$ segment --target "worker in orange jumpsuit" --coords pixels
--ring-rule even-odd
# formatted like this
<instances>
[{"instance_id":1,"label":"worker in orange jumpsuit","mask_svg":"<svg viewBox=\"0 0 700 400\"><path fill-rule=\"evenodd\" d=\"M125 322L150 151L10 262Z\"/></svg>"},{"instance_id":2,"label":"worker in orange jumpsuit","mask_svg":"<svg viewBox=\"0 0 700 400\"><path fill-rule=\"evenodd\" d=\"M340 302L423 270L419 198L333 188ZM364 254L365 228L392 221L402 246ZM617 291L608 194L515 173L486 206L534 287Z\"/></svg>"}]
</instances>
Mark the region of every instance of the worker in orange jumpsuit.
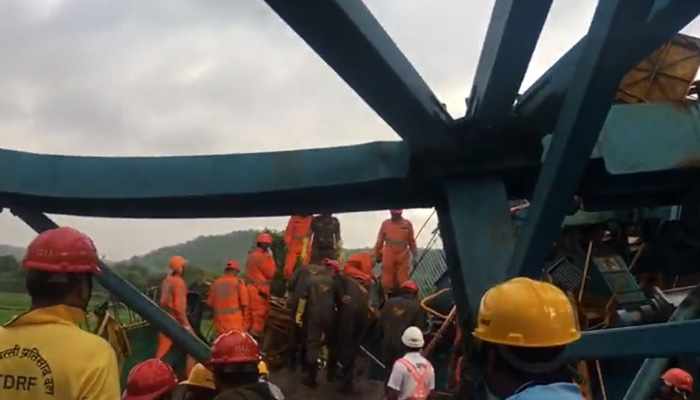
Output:
<instances>
[{"instance_id":1,"label":"worker in orange jumpsuit","mask_svg":"<svg viewBox=\"0 0 700 400\"><path fill-rule=\"evenodd\" d=\"M309 227L314 215L303 214L301 215L295 215L291 216L285 231L284 239L287 247L287 251L285 259L284 272L284 279L289 280L298 261L304 255L308 257L309 250L303 251L305 246L308 246L308 242L310 234ZM301 260L303 265L305 260Z\"/></svg>"},{"instance_id":2,"label":"worker in orange jumpsuit","mask_svg":"<svg viewBox=\"0 0 700 400\"><path fill-rule=\"evenodd\" d=\"M171 399L173 395L173 391L178 385L178 381L176 375L170 366L158 359L148 359L138 364L131 369L127 378L126 389L121 400L162 400Z\"/></svg>"},{"instance_id":3,"label":"worker in orange jumpsuit","mask_svg":"<svg viewBox=\"0 0 700 400\"><path fill-rule=\"evenodd\" d=\"M250 333L255 336L261 337L265 326L265 320L269 311L270 291L271 282L275 276L276 270L276 266L273 258L268 251L272 243L272 237L266 233L260 233L256 239L256 247L252 250L248 256L246 264L246 278L248 286L250 309L252 321Z\"/></svg>"},{"instance_id":4,"label":"worker in orange jumpsuit","mask_svg":"<svg viewBox=\"0 0 700 400\"><path fill-rule=\"evenodd\" d=\"M381 279L381 286L385 296L396 289L403 283L409 279L409 251L415 260L417 256L417 248L415 240L413 227L410 221L402 217L402 210L395 209L390 211L392 217L382 222L374 249L377 262L382 262Z\"/></svg>"},{"instance_id":5,"label":"worker in orange jumpsuit","mask_svg":"<svg viewBox=\"0 0 700 400\"><path fill-rule=\"evenodd\" d=\"M213 283L210 288L207 300L207 304L212 308L213 314L213 327L216 337L231 330L244 331L250 330L251 320L249 295L245 281L237 276L240 272L240 267L237 261L229 261L225 267L224 274Z\"/></svg>"},{"instance_id":6,"label":"worker in orange jumpsuit","mask_svg":"<svg viewBox=\"0 0 700 400\"><path fill-rule=\"evenodd\" d=\"M170 272L167 277L163 280L161 287L160 300L160 306L173 318L181 325L194 334L194 331L187 317L187 295L188 289L185 281L183 277L186 261L182 256L172 256L169 261L169 268ZM172 340L162 333L158 333L158 346L156 352L156 359L162 359L169 352L172 346ZM187 375L196 363L192 357L187 356L186 369Z\"/></svg>"},{"instance_id":7,"label":"worker in orange jumpsuit","mask_svg":"<svg viewBox=\"0 0 700 400\"><path fill-rule=\"evenodd\" d=\"M370 252L358 252L349 256L343 267L343 273L346 275L351 275L354 277L361 276L365 283L369 285L374 278L374 274L373 270L374 266L374 255Z\"/></svg>"}]
</instances>

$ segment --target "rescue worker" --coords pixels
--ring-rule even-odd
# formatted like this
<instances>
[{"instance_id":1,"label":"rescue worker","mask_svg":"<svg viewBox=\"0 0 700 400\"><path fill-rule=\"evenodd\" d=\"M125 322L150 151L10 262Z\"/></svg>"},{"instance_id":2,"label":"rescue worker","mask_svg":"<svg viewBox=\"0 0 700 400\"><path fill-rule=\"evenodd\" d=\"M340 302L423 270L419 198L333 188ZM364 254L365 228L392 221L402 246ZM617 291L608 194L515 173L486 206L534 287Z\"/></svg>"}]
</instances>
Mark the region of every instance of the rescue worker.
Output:
<instances>
[{"instance_id":1,"label":"rescue worker","mask_svg":"<svg viewBox=\"0 0 700 400\"><path fill-rule=\"evenodd\" d=\"M391 372L390 368L398 358L402 356L404 349L401 338L404 331L411 326L416 326L420 329L424 329L425 319L424 313L417 298L419 288L413 281L406 281L400 287L395 296L386 300L380 310L379 317L379 322L382 338L383 362L387 368L385 371L385 381L388 379Z\"/></svg>"},{"instance_id":2,"label":"rescue worker","mask_svg":"<svg viewBox=\"0 0 700 400\"><path fill-rule=\"evenodd\" d=\"M119 374L116 353L106 340L80 328L79 323L85 319L87 307L92 294L93 276L100 273L98 253L91 239L82 233L69 227L60 227L42 232L29 245L21 265L26 274L25 283L31 302L29 311L16 317L0 327L0 399L7 400L75 399L120 400Z\"/></svg>"},{"instance_id":3,"label":"rescue worker","mask_svg":"<svg viewBox=\"0 0 700 400\"><path fill-rule=\"evenodd\" d=\"M477 355L487 394L492 398L511 400L529 400L555 398L559 400L582 400L581 390L571 381L571 372L566 364L565 353L566 346L578 340L581 336L577 326L572 305L565 293L552 284L523 277L517 277L489 289L482 298L473 335L477 341Z\"/></svg>"},{"instance_id":4,"label":"rescue worker","mask_svg":"<svg viewBox=\"0 0 700 400\"><path fill-rule=\"evenodd\" d=\"M402 217L403 210L398 209L390 210L391 218L384 221L380 227L374 249L377 262L382 262L381 275L381 285L383 292L386 296L400 286L401 284L409 279L409 252L415 261L417 258L417 250L412 223L408 220Z\"/></svg>"},{"instance_id":5,"label":"rescue worker","mask_svg":"<svg viewBox=\"0 0 700 400\"><path fill-rule=\"evenodd\" d=\"M663 384L660 389L659 394L659 400L687 400L690 396L693 390L693 377L685 370L678 368L669 368L661 377Z\"/></svg>"},{"instance_id":6,"label":"rescue worker","mask_svg":"<svg viewBox=\"0 0 700 400\"><path fill-rule=\"evenodd\" d=\"M337 304L339 321L337 350L339 351L339 359L342 366L342 374L340 390L347 393L354 393L354 368L356 359L360 351L360 342L369 324L369 282L365 273L359 269L345 267L343 274L339 276Z\"/></svg>"},{"instance_id":7,"label":"rescue worker","mask_svg":"<svg viewBox=\"0 0 700 400\"><path fill-rule=\"evenodd\" d=\"M321 264L322 260L327 258L337 260L339 257L338 251L342 250L342 243L339 220L330 213L323 213L314 217L310 223L311 243L311 248L310 263L315 264Z\"/></svg>"},{"instance_id":8,"label":"rescue worker","mask_svg":"<svg viewBox=\"0 0 700 400\"><path fill-rule=\"evenodd\" d=\"M217 336L231 330L246 331L250 329L251 321L249 294L245 281L237 276L240 272L240 267L237 261L228 261L223 274L210 286L207 303L213 312L213 330Z\"/></svg>"},{"instance_id":9,"label":"rescue worker","mask_svg":"<svg viewBox=\"0 0 700 400\"><path fill-rule=\"evenodd\" d=\"M252 319L250 333L258 338L261 337L265 326L265 321L269 312L270 290L271 282L275 276L276 270L275 262L269 251L272 244L272 237L267 233L260 233L256 238L256 247L252 250L248 256L246 264L246 277L249 296L250 310Z\"/></svg>"},{"instance_id":10,"label":"rescue worker","mask_svg":"<svg viewBox=\"0 0 700 400\"><path fill-rule=\"evenodd\" d=\"M401 337L402 342L404 346L404 355L393 364L387 386L387 400L425 400L429 398L430 394L435 389L435 375L433 366L421 353L424 343L424 339L422 331L418 327L412 326L404 331Z\"/></svg>"},{"instance_id":11,"label":"rescue worker","mask_svg":"<svg viewBox=\"0 0 700 400\"><path fill-rule=\"evenodd\" d=\"M356 274L361 274L366 285L369 285L374 278L374 257L372 252L359 252L351 255L348 258L343 268L343 273L352 271Z\"/></svg>"},{"instance_id":12,"label":"rescue worker","mask_svg":"<svg viewBox=\"0 0 700 400\"><path fill-rule=\"evenodd\" d=\"M187 295L188 289L185 281L183 277L187 261L183 257L175 255L171 257L169 261L169 273L163 281L161 287L160 300L159 302L161 307L182 326L194 334L194 331L187 317ZM171 349L173 344L170 338L160 331L158 337L158 346L156 350L155 358L160 359L166 356ZM188 355L186 363L186 374L189 375L196 362L192 357Z\"/></svg>"},{"instance_id":13,"label":"rescue worker","mask_svg":"<svg viewBox=\"0 0 700 400\"><path fill-rule=\"evenodd\" d=\"M335 375L335 369L337 364L336 335L336 326L337 322L335 304L337 293L337 287L335 275L337 262L333 263L328 260L324 264L325 272L308 277L308 282L300 298L295 321L299 326L305 326L306 346L306 359L308 371L303 383L310 387L317 387L318 360L323 346L322 340L324 336L329 355L327 366L328 379L332 380Z\"/></svg>"},{"instance_id":14,"label":"rescue worker","mask_svg":"<svg viewBox=\"0 0 700 400\"><path fill-rule=\"evenodd\" d=\"M309 277L326 272L324 266L309 263L308 267L296 269L289 280L287 290L289 292L287 305L291 316L291 320L295 320L298 309L299 302L308 284ZM306 334L305 336L306 327L302 324L293 323L290 329L290 340L289 351L287 355L287 367L292 371L296 370L297 365L297 361L301 361L302 369L306 370ZM301 310L305 307L302 305Z\"/></svg>"},{"instance_id":15,"label":"rescue worker","mask_svg":"<svg viewBox=\"0 0 700 400\"><path fill-rule=\"evenodd\" d=\"M244 332L230 331L216 338L211 349L211 355L208 367L213 373L215 386L219 393L213 400L276 400L268 385L259 381L259 373L258 364L260 360L258 343L252 336Z\"/></svg>"},{"instance_id":16,"label":"rescue worker","mask_svg":"<svg viewBox=\"0 0 700 400\"><path fill-rule=\"evenodd\" d=\"M167 400L171 399L173 390L177 387L178 383L177 377L171 367L162 361L154 358L143 361L132 368L127 378L126 389L121 400Z\"/></svg>"},{"instance_id":17,"label":"rescue worker","mask_svg":"<svg viewBox=\"0 0 700 400\"><path fill-rule=\"evenodd\" d=\"M217 393L212 372L207 369L203 364L197 363L193 368L187 380L180 382L180 385L184 387L184 390L182 400L213 400Z\"/></svg>"},{"instance_id":18,"label":"rescue worker","mask_svg":"<svg viewBox=\"0 0 700 400\"><path fill-rule=\"evenodd\" d=\"M269 371L267 365L264 361L260 361L258 365L259 381L267 385L270 391L276 400L284 400L285 398L282 392L278 386L273 383L269 381Z\"/></svg>"},{"instance_id":19,"label":"rescue worker","mask_svg":"<svg viewBox=\"0 0 700 400\"><path fill-rule=\"evenodd\" d=\"M300 215L295 215L291 216L285 231L284 239L287 247L287 251L285 259L284 270L284 278L289 280L298 262L301 258L302 265L306 264L307 252L306 247L308 246L310 231L310 225L314 215L304 214Z\"/></svg>"}]
</instances>

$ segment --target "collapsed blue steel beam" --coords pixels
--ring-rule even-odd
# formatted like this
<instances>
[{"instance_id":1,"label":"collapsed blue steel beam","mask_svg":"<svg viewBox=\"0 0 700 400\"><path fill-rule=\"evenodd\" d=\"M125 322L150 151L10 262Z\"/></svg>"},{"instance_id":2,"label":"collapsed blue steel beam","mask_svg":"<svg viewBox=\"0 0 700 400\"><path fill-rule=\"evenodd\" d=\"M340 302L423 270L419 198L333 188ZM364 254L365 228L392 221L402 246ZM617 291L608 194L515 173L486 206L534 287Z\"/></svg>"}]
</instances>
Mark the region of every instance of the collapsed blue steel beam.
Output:
<instances>
[{"instance_id":1,"label":"collapsed blue steel beam","mask_svg":"<svg viewBox=\"0 0 700 400\"><path fill-rule=\"evenodd\" d=\"M414 149L429 147L439 148L447 139L447 128L452 119L435 95L361 0L265 0L268 5L394 130Z\"/></svg>"},{"instance_id":2,"label":"collapsed blue steel beam","mask_svg":"<svg viewBox=\"0 0 700 400\"><path fill-rule=\"evenodd\" d=\"M653 397L653 391L661 375L667 367L669 360L668 358L646 358L625 395L624 400L648 399ZM697 317L700 310L700 285L694 288L682 301L669 319L669 321L686 321ZM669 338L673 338L673 342L682 339L674 336L660 338L660 339Z\"/></svg>"},{"instance_id":3,"label":"collapsed blue steel beam","mask_svg":"<svg viewBox=\"0 0 700 400\"><path fill-rule=\"evenodd\" d=\"M528 127L539 130L543 133L550 133L554 127L563 105L563 100L573 82L573 76L576 64L581 57L586 36L577 43L531 86L520 98L515 107L515 112ZM651 54L665 43L676 33L695 19L700 13L700 1L688 0L656 0L650 16L643 29L637 30L637 35L630 37L626 52L607 61L617 63L625 72L633 69L640 61Z\"/></svg>"},{"instance_id":4,"label":"collapsed blue steel beam","mask_svg":"<svg viewBox=\"0 0 700 400\"><path fill-rule=\"evenodd\" d=\"M570 360L595 360L627 358L662 358L700 355L700 343L697 339L700 331L700 319L691 321L671 322L630 327L606 329L588 332L584 332L580 340L568 346L566 353Z\"/></svg>"},{"instance_id":5,"label":"collapsed blue steel beam","mask_svg":"<svg viewBox=\"0 0 700 400\"><path fill-rule=\"evenodd\" d=\"M519 89L528 67L544 24L552 4L552 0L533 0L529 1L511 0L497 0L494 6L483 47L480 56L472 88L468 100L467 116L474 118L479 125L493 127L504 122L511 112Z\"/></svg>"},{"instance_id":6,"label":"collapsed blue steel beam","mask_svg":"<svg viewBox=\"0 0 700 400\"><path fill-rule=\"evenodd\" d=\"M437 208L441 234L443 238L452 286L455 291L456 304L461 323L476 319L481 297L489 288L506 279L509 257L513 250L515 235L505 188L502 182L496 179L465 179L446 183L444 187L446 204Z\"/></svg>"},{"instance_id":7,"label":"collapsed blue steel beam","mask_svg":"<svg viewBox=\"0 0 700 400\"><path fill-rule=\"evenodd\" d=\"M547 154L536 185L527 220L518 239L509 270L509 276L524 275L539 278L552 243L560 231L562 220L569 210L574 195L611 106L614 95L621 79L627 71L609 61L614 58L629 45L630 39L638 34L653 5L653 0L607 0L599 2L590 28L589 33L561 114L554 131L551 146Z\"/></svg>"},{"instance_id":8,"label":"collapsed blue steel beam","mask_svg":"<svg viewBox=\"0 0 700 400\"><path fill-rule=\"evenodd\" d=\"M174 319L167 314L157 305L127 281L114 272L104 263L100 262L101 273L94 276L98 282L113 295L123 303L151 324L155 329L169 337L176 346L202 363L208 362L210 356L210 348L197 337L178 324ZM43 213L20 209L11 209L12 213L21 219L38 233L51 229L55 229L59 226Z\"/></svg>"}]
</instances>

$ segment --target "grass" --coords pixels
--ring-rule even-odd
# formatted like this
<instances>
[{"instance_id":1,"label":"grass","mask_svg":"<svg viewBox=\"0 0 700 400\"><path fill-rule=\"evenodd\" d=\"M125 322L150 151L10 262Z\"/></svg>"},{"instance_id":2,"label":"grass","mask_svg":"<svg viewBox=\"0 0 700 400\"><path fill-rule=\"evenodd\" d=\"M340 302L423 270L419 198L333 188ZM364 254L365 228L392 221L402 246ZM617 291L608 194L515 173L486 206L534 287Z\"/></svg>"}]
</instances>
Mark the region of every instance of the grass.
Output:
<instances>
[{"instance_id":1,"label":"grass","mask_svg":"<svg viewBox=\"0 0 700 400\"><path fill-rule=\"evenodd\" d=\"M30 299L28 295L24 293L7 293L0 292L0 325L23 313L30 307ZM140 317L123 306L117 309L113 308L110 310L118 321L123 325L125 325L144 320ZM107 298L106 294L100 293L94 293L87 311L92 311L99 305L103 303ZM211 320L204 319L201 328L202 333L210 339L213 334L211 331ZM91 331L95 329L96 323L94 316L90 315L83 327L84 328Z\"/></svg>"}]
</instances>

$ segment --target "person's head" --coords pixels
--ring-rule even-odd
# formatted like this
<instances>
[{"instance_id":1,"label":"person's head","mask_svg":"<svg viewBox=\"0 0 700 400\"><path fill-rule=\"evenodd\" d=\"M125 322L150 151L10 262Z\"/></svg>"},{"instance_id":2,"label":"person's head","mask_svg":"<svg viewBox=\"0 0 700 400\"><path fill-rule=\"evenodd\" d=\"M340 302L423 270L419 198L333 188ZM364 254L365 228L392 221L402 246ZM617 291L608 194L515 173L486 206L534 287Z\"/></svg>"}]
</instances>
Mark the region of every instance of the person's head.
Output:
<instances>
[{"instance_id":1,"label":"person's head","mask_svg":"<svg viewBox=\"0 0 700 400\"><path fill-rule=\"evenodd\" d=\"M183 276L187 262L184 258L178 255L175 255L170 258L168 267L171 275L176 276Z\"/></svg>"},{"instance_id":2,"label":"person's head","mask_svg":"<svg viewBox=\"0 0 700 400\"><path fill-rule=\"evenodd\" d=\"M47 230L36 237L29 245L21 266L27 273L25 282L26 288L32 300L32 308L44 307L62 304L86 310L92 294L93 283L92 276L100 273L99 258L95 245L89 237L74 229L67 227L60 227L55 229Z\"/></svg>"},{"instance_id":3,"label":"person's head","mask_svg":"<svg viewBox=\"0 0 700 400\"><path fill-rule=\"evenodd\" d=\"M237 276L240 272L240 266L238 262L234 260L230 260L232 261L228 261L224 270L224 273L230 275Z\"/></svg>"},{"instance_id":4,"label":"person's head","mask_svg":"<svg viewBox=\"0 0 700 400\"><path fill-rule=\"evenodd\" d=\"M266 251L271 247L272 243L272 238L270 234L266 233L261 233L257 235L256 240L256 246Z\"/></svg>"},{"instance_id":5,"label":"person's head","mask_svg":"<svg viewBox=\"0 0 700 400\"><path fill-rule=\"evenodd\" d=\"M213 372L214 381L216 389L220 391L233 388L240 386L257 382L259 377L258 366L260 359L258 343L252 336L247 333L239 331L229 331L216 338L212 345L211 352L211 357L207 367Z\"/></svg>"},{"instance_id":6,"label":"person's head","mask_svg":"<svg viewBox=\"0 0 700 400\"><path fill-rule=\"evenodd\" d=\"M398 294L404 297L415 299L418 296L419 288L415 283L409 280L402 283L399 288Z\"/></svg>"},{"instance_id":7,"label":"person's head","mask_svg":"<svg viewBox=\"0 0 700 400\"><path fill-rule=\"evenodd\" d=\"M415 352L419 351L423 348L424 344L424 337L422 332L419 327L411 326L406 329L401 336L401 340L406 352Z\"/></svg>"},{"instance_id":8,"label":"person's head","mask_svg":"<svg viewBox=\"0 0 700 400\"><path fill-rule=\"evenodd\" d=\"M393 209L391 210L390 211L390 215L392 220L398 220L402 218L403 209Z\"/></svg>"},{"instance_id":9,"label":"person's head","mask_svg":"<svg viewBox=\"0 0 700 400\"><path fill-rule=\"evenodd\" d=\"M171 398L173 389L177 388L178 382L177 378L171 367L160 360L156 359L149 359L138 364L131 369L127 378L126 389L121 400L165 400Z\"/></svg>"},{"instance_id":10,"label":"person's head","mask_svg":"<svg viewBox=\"0 0 700 400\"><path fill-rule=\"evenodd\" d=\"M203 365L198 363L193 368L188 377L188 379L180 383L180 385L184 386L183 400L211 400L215 397L217 393L212 372L207 369Z\"/></svg>"},{"instance_id":11,"label":"person's head","mask_svg":"<svg viewBox=\"0 0 700 400\"><path fill-rule=\"evenodd\" d=\"M335 274L339 273L341 269L338 261L328 258L326 258L322 260L322 265L325 267L327 272L331 274Z\"/></svg>"},{"instance_id":12,"label":"person's head","mask_svg":"<svg viewBox=\"0 0 700 400\"><path fill-rule=\"evenodd\" d=\"M679 368L671 368L665 372L661 377L663 383L660 392L660 398L663 400L687 400L693 390L693 377L686 371Z\"/></svg>"},{"instance_id":13,"label":"person's head","mask_svg":"<svg viewBox=\"0 0 700 400\"><path fill-rule=\"evenodd\" d=\"M495 286L488 290L482 298L478 315L477 326L473 333L478 343L478 352L485 383L492 395L499 398L508 397L523 384L530 381L555 381L560 372L566 368L564 351L567 345L579 339L580 332L577 326L572 305L565 293L555 286L545 282L518 277Z\"/></svg>"}]
</instances>

